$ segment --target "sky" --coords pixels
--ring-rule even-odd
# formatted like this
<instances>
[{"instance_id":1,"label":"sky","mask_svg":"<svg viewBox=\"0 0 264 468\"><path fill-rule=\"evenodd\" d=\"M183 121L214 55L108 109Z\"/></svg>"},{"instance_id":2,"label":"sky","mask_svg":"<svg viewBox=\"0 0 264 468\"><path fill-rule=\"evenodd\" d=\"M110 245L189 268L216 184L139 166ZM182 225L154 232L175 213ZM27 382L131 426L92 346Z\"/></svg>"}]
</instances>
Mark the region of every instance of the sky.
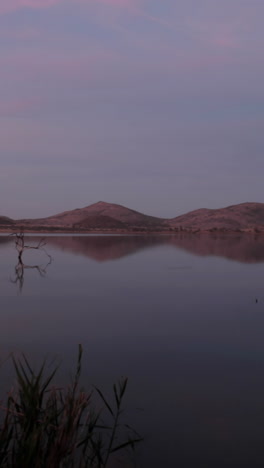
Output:
<instances>
[{"instance_id":1,"label":"sky","mask_svg":"<svg viewBox=\"0 0 264 468\"><path fill-rule=\"evenodd\" d=\"M83 207L101 200L126 206L151 215L171 217L202 207L217 208L249 201L264 202L264 62L263 57L264 35L264 0L0 0L0 215L7 215L13 218L46 216L66 210Z\"/></svg>"}]
</instances>

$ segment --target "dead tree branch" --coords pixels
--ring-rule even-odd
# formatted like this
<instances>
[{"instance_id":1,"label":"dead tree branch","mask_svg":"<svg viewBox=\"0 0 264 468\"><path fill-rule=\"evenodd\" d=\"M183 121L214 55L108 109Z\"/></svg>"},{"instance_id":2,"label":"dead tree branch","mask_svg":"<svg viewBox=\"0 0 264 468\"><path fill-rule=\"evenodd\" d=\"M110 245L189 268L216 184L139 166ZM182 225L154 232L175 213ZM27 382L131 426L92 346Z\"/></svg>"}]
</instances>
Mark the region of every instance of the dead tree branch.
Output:
<instances>
[{"instance_id":1,"label":"dead tree branch","mask_svg":"<svg viewBox=\"0 0 264 468\"><path fill-rule=\"evenodd\" d=\"M19 285L19 289L20 293L22 292L24 283L24 271L27 269L33 269L37 270L40 276L43 277L46 275L46 271L48 267L52 262L52 257L48 253L44 247L46 243L44 238L41 238L37 245L29 245L25 244L24 232L20 230L20 233L14 233L10 235L15 236L15 246L18 253L18 262L15 268L15 278L10 280L13 283ZM23 254L25 250L33 250L40 250L44 252L49 259L48 263L44 267L39 265L28 265L24 264L23 259Z\"/></svg>"}]
</instances>

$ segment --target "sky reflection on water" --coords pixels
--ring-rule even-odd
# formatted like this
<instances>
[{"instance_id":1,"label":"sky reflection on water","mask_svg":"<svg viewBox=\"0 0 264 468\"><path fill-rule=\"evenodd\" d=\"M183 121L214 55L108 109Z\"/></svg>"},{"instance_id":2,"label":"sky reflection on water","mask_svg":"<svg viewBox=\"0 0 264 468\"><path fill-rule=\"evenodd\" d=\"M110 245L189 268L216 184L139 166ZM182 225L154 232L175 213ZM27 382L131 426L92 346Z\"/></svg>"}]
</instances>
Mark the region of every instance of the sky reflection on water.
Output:
<instances>
[{"instance_id":1,"label":"sky reflection on water","mask_svg":"<svg viewBox=\"0 0 264 468\"><path fill-rule=\"evenodd\" d=\"M2 356L13 350L23 351L37 361L47 354L62 358L66 376L77 352L77 343L83 343L85 353L84 366L84 380L106 387L121 375L128 375L130 387L128 408L143 408L132 413L132 420L146 437L140 467L225 467L262 466L264 462L262 450L264 409L264 270L262 241L248 238L204 240L191 242L190 238L80 237L67 236L62 238L48 236L48 252L54 259L43 279L34 271L26 270L23 294L18 296L16 286L9 281L16 264L16 253L10 239L0 238L1 311L0 330ZM25 252L27 264L45 261L40 252ZM10 375L6 365L2 368L2 375L8 380Z\"/></svg>"}]
</instances>

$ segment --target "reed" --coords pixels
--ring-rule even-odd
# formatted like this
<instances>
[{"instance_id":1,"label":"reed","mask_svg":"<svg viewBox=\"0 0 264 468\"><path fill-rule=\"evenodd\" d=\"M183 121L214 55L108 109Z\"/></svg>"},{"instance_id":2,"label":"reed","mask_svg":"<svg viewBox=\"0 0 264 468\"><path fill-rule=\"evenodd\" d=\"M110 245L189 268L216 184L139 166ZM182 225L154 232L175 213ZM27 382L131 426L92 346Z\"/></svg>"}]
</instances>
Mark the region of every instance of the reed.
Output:
<instances>
[{"instance_id":1,"label":"reed","mask_svg":"<svg viewBox=\"0 0 264 468\"><path fill-rule=\"evenodd\" d=\"M73 381L65 388L57 388L53 383L58 367L48 373L45 361L38 371L34 371L25 355L18 359L12 357L13 364L16 374L17 388L9 392L6 402L1 404L2 418L0 429L0 466L8 468L66 468L70 467L83 468L105 468L113 465L114 455L128 448L134 450L136 445L143 440L137 433L126 424L121 423L121 415L123 411L123 402L127 387L127 378L123 378L113 386L113 395L114 405L110 403L99 388L86 392L80 388L81 365L83 349L79 344L77 364ZM100 410L96 409L94 402L95 393L102 403ZM107 424L104 414L108 413Z\"/></svg>"}]
</instances>

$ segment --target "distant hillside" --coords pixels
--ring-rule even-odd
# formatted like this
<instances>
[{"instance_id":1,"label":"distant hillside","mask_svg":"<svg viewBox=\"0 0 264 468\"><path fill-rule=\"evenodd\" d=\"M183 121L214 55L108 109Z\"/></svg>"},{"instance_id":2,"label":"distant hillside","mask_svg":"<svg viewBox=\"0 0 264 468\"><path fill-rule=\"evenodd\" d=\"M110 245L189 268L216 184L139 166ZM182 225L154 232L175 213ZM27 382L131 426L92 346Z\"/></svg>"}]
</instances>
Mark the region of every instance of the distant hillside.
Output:
<instances>
[{"instance_id":1,"label":"distant hillside","mask_svg":"<svg viewBox=\"0 0 264 468\"><path fill-rule=\"evenodd\" d=\"M64 230L82 232L92 231L129 232L172 232L176 231L209 232L215 231L232 232L240 231L249 232L264 232L264 203L244 203L219 209L199 209L171 219L160 218L146 215L117 204L112 204L101 201L86 207L60 213L46 218L13 220L6 217L0 217L0 229L4 230L9 228L18 229L22 228L29 231L43 231L47 230L60 231Z\"/></svg>"},{"instance_id":2,"label":"distant hillside","mask_svg":"<svg viewBox=\"0 0 264 468\"><path fill-rule=\"evenodd\" d=\"M82 220L74 224L73 223L73 228L76 229L124 229L126 228L126 224L120 221L109 216L96 214L94 215L91 214Z\"/></svg>"},{"instance_id":3,"label":"distant hillside","mask_svg":"<svg viewBox=\"0 0 264 468\"><path fill-rule=\"evenodd\" d=\"M230 231L245 230L254 230L258 229L264 231L264 203L241 203L243 204L233 205L225 208L217 209L202 209L196 210L167 221L169 225L174 228L178 228L203 231L216 230L226 230Z\"/></svg>"},{"instance_id":4,"label":"distant hillside","mask_svg":"<svg viewBox=\"0 0 264 468\"><path fill-rule=\"evenodd\" d=\"M64 212L50 217L39 219L29 219L16 221L18 224L30 227L38 226L45 227L51 227L77 229L119 229L155 227L162 226L164 225L165 220L143 214L120 205L103 202L99 202L84 208Z\"/></svg>"},{"instance_id":5,"label":"distant hillside","mask_svg":"<svg viewBox=\"0 0 264 468\"><path fill-rule=\"evenodd\" d=\"M14 220L11 219L11 218L4 216L0 216L0 226L9 226L14 224Z\"/></svg>"}]
</instances>

